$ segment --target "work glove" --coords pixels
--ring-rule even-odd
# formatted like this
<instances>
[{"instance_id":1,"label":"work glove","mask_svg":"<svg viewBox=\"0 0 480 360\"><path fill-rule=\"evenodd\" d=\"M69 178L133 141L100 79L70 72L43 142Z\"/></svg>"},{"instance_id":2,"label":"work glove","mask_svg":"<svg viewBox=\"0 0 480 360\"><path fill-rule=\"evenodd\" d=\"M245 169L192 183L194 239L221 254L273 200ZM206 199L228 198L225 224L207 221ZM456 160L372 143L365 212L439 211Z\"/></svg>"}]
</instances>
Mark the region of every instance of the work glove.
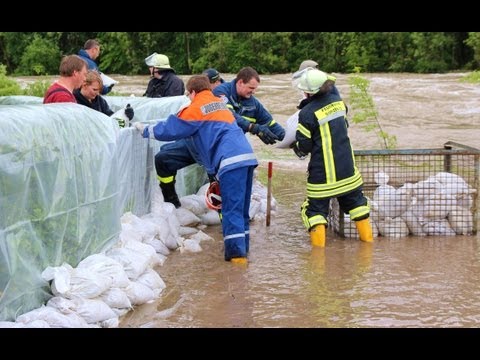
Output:
<instances>
[{"instance_id":1,"label":"work glove","mask_svg":"<svg viewBox=\"0 0 480 360\"><path fill-rule=\"evenodd\" d=\"M250 130L251 133L258 136L265 144L275 144L278 139L278 138L268 127L268 125L263 125L253 124L253 125Z\"/></svg>"},{"instance_id":2,"label":"work glove","mask_svg":"<svg viewBox=\"0 0 480 360\"><path fill-rule=\"evenodd\" d=\"M212 182L217 181L216 176L215 174L207 174L208 176L209 182L212 183Z\"/></svg>"},{"instance_id":3,"label":"work glove","mask_svg":"<svg viewBox=\"0 0 480 360\"><path fill-rule=\"evenodd\" d=\"M125 120L121 118L115 118L117 121L120 128L124 128L125 126Z\"/></svg>"},{"instance_id":4,"label":"work glove","mask_svg":"<svg viewBox=\"0 0 480 360\"><path fill-rule=\"evenodd\" d=\"M134 111L132 107L131 108L130 104L127 104L126 108L125 109L125 115L129 118L127 119L132 120L134 116Z\"/></svg>"},{"instance_id":5,"label":"work glove","mask_svg":"<svg viewBox=\"0 0 480 360\"><path fill-rule=\"evenodd\" d=\"M145 128L145 124L141 123L143 122L138 121L134 123L135 128L139 131L140 131L143 136L143 134Z\"/></svg>"},{"instance_id":6,"label":"work glove","mask_svg":"<svg viewBox=\"0 0 480 360\"><path fill-rule=\"evenodd\" d=\"M293 142L290 146L290 148L292 148L294 152L299 158L300 160L304 160L307 156L307 154L298 149L296 142Z\"/></svg>"}]
</instances>

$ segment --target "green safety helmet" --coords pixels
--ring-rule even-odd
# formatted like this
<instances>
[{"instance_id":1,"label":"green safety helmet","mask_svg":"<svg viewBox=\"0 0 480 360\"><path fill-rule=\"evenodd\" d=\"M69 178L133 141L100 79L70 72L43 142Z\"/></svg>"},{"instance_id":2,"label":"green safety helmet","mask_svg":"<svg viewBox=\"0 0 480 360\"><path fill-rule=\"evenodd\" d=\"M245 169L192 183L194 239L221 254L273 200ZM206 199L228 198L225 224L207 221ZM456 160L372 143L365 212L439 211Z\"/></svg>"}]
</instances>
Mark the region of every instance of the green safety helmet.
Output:
<instances>
[{"instance_id":1,"label":"green safety helmet","mask_svg":"<svg viewBox=\"0 0 480 360\"><path fill-rule=\"evenodd\" d=\"M307 68L301 76L299 83L297 87L304 92L310 94L316 94L328 79L327 74L317 69L311 68Z\"/></svg>"}]
</instances>

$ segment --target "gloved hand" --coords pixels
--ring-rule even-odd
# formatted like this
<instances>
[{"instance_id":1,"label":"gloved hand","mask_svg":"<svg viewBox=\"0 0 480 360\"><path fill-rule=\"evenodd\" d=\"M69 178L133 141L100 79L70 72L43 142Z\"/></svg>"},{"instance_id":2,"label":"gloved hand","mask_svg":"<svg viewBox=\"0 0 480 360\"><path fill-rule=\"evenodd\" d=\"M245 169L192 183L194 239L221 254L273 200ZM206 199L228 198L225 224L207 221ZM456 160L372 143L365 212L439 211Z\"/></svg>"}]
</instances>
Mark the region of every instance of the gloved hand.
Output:
<instances>
[{"instance_id":1,"label":"gloved hand","mask_svg":"<svg viewBox=\"0 0 480 360\"><path fill-rule=\"evenodd\" d=\"M131 121L134 116L134 111L132 107L131 108L130 104L127 104L126 108L125 109L125 115L128 117L129 121L130 119Z\"/></svg>"},{"instance_id":2,"label":"gloved hand","mask_svg":"<svg viewBox=\"0 0 480 360\"><path fill-rule=\"evenodd\" d=\"M212 182L217 181L216 176L215 174L207 174L208 176L209 182L212 183Z\"/></svg>"},{"instance_id":3,"label":"gloved hand","mask_svg":"<svg viewBox=\"0 0 480 360\"><path fill-rule=\"evenodd\" d=\"M142 134L142 136L146 125L141 122L138 121L134 123L135 128L141 132Z\"/></svg>"},{"instance_id":4,"label":"gloved hand","mask_svg":"<svg viewBox=\"0 0 480 360\"><path fill-rule=\"evenodd\" d=\"M121 118L115 118L117 121L120 128L124 128L125 126L125 120Z\"/></svg>"},{"instance_id":5,"label":"gloved hand","mask_svg":"<svg viewBox=\"0 0 480 360\"><path fill-rule=\"evenodd\" d=\"M265 144L275 144L278 139L278 138L268 127L268 125L263 125L253 124L253 125L250 130L251 133L258 136Z\"/></svg>"},{"instance_id":6,"label":"gloved hand","mask_svg":"<svg viewBox=\"0 0 480 360\"><path fill-rule=\"evenodd\" d=\"M292 148L294 152L299 158L300 160L304 160L307 156L307 154L298 149L296 142L293 142L290 146L290 148Z\"/></svg>"},{"instance_id":7,"label":"gloved hand","mask_svg":"<svg viewBox=\"0 0 480 360\"><path fill-rule=\"evenodd\" d=\"M115 84L113 83L107 87L107 93L111 92L113 87Z\"/></svg>"}]
</instances>

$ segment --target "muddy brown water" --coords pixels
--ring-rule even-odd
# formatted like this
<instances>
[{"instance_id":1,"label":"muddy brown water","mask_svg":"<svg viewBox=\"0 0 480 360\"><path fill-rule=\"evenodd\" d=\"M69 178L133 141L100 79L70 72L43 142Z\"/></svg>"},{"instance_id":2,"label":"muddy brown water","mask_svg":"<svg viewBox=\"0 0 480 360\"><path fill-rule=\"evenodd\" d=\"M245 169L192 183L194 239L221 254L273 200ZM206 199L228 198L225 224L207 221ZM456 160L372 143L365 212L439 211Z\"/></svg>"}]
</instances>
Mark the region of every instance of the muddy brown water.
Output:
<instances>
[{"instance_id":1,"label":"muddy brown water","mask_svg":"<svg viewBox=\"0 0 480 360\"><path fill-rule=\"evenodd\" d=\"M163 266L156 269L168 286L157 301L137 307L122 318L120 326L132 328L193 327L478 327L480 323L480 253L478 236L377 238L373 245L328 234L326 248L318 251L311 249L308 236L300 220L299 207L305 195L305 171L307 162L298 160L289 150L267 147L254 137L252 141L260 162L259 171L261 179L265 179L266 161L274 161L273 195L278 202L278 209L269 228L262 222L252 222L251 248L248 267L239 267L223 261L223 245L220 226L210 227L206 230L215 240L201 243L203 251L199 253L172 253ZM369 91L375 102L380 123L387 134L397 136L397 149L441 148L446 141L454 141L480 149L480 85L459 82L464 73L446 74L364 74L371 82ZM256 95L283 126L294 111L301 94L291 87L290 74L261 75L261 83ZM149 77L110 75L120 82L114 89L121 94L142 96ZM350 136L354 149L380 149L378 139L357 124L350 124ZM346 74L335 74L340 92L348 104L349 88ZM233 74L224 74L226 80L232 80ZM32 81L23 77L20 81Z\"/></svg>"}]
</instances>

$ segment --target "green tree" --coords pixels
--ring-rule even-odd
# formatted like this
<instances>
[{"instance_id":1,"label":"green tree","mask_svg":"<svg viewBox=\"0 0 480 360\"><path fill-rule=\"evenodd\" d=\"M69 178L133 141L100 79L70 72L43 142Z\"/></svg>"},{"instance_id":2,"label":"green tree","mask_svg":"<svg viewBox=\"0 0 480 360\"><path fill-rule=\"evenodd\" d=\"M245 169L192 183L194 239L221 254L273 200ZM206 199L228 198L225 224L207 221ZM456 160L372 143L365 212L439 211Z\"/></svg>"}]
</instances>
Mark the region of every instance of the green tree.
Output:
<instances>
[{"instance_id":1,"label":"green tree","mask_svg":"<svg viewBox=\"0 0 480 360\"><path fill-rule=\"evenodd\" d=\"M473 56L473 64L477 69L480 65L480 32L469 32L466 40L464 40L464 43L470 47L473 51L474 55Z\"/></svg>"},{"instance_id":2,"label":"green tree","mask_svg":"<svg viewBox=\"0 0 480 360\"><path fill-rule=\"evenodd\" d=\"M451 34L439 32L434 33L430 32L420 32L418 33L412 33L411 35L415 49L413 55L415 60L416 60L413 71L421 73L444 72L452 68L451 65L453 61L453 39Z\"/></svg>"},{"instance_id":3,"label":"green tree","mask_svg":"<svg viewBox=\"0 0 480 360\"><path fill-rule=\"evenodd\" d=\"M26 48L21 58L20 65L17 69L16 73L20 75L42 75L57 74L61 57L59 48L54 42L46 38L42 38L39 36L35 36L33 40Z\"/></svg>"}]
</instances>

